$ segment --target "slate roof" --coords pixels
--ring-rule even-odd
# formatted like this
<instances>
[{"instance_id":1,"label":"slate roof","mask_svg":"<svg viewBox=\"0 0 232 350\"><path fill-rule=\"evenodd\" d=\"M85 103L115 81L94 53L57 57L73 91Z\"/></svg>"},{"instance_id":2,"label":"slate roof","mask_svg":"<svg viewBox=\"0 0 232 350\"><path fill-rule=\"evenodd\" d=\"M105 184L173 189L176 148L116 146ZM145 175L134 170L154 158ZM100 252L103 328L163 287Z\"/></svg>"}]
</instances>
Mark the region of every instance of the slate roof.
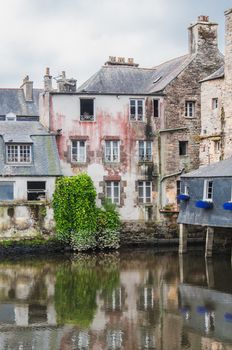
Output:
<instances>
[{"instance_id":1,"label":"slate roof","mask_svg":"<svg viewBox=\"0 0 232 350\"><path fill-rule=\"evenodd\" d=\"M77 93L100 94L126 94L130 95L149 94L159 93L191 63L195 56L196 55L186 55L171 60L160 65L152 68L151 69L125 65L105 65L95 74L77 89Z\"/></svg>"},{"instance_id":2,"label":"slate roof","mask_svg":"<svg viewBox=\"0 0 232 350\"><path fill-rule=\"evenodd\" d=\"M182 174L181 178L199 178L218 177L232 177L232 157L225 160L209 165L200 167L199 169L186 174Z\"/></svg>"},{"instance_id":3,"label":"slate roof","mask_svg":"<svg viewBox=\"0 0 232 350\"><path fill-rule=\"evenodd\" d=\"M0 121L0 176L57 176L61 175L61 170L55 136L49 133L46 128L43 127L42 124L36 121ZM22 165L18 164L16 165L6 164L5 159L5 142L9 142L12 143L32 143L32 163L27 165Z\"/></svg>"},{"instance_id":4,"label":"slate roof","mask_svg":"<svg viewBox=\"0 0 232 350\"><path fill-rule=\"evenodd\" d=\"M224 65L221 67L215 72L209 76L202 80L200 81L203 82L216 79L223 78L224 76Z\"/></svg>"},{"instance_id":5,"label":"slate roof","mask_svg":"<svg viewBox=\"0 0 232 350\"><path fill-rule=\"evenodd\" d=\"M5 88L1 88L0 91L0 116L4 116L9 113L11 112L17 115L18 116L39 116L39 94L43 91L39 89L33 89L33 101L29 102L25 100L24 92L23 89L18 88L12 89Z\"/></svg>"}]
</instances>

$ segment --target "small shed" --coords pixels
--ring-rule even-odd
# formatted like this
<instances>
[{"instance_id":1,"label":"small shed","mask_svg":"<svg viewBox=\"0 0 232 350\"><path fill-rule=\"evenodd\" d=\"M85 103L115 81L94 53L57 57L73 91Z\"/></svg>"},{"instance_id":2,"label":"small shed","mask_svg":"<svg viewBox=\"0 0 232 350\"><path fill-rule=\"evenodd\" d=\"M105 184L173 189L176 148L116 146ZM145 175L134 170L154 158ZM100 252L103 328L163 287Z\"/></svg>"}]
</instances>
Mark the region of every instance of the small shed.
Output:
<instances>
[{"instance_id":1,"label":"small shed","mask_svg":"<svg viewBox=\"0 0 232 350\"><path fill-rule=\"evenodd\" d=\"M232 157L214 164L200 167L198 170L185 174L181 175L181 186L180 193L178 197L180 201L180 211L178 219L178 223L180 224L180 241L179 252L184 253L187 248L187 232L186 225L199 225L207 227L206 248L205 256L212 256L212 251L214 228L218 227L225 228L232 228Z\"/></svg>"}]
</instances>

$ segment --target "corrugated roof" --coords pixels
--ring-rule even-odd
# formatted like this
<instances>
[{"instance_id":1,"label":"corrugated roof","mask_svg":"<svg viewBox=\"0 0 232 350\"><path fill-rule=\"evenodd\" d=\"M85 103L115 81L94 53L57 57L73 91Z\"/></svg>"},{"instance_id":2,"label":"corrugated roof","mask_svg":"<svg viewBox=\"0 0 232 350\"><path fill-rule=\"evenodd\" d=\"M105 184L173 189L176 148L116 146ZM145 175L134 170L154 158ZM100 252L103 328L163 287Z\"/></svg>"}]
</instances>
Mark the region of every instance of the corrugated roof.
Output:
<instances>
[{"instance_id":1,"label":"corrugated roof","mask_svg":"<svg viewBox=\"0 0 232 350\"><path fill-rule=\"evenodd\" d=\"M151 94L161 92L184 68L188 66L195 56L196 55L186 55L171 60L151 69L135 67L136 66L110 65L104 66L95 74L76 90L80 93L97 94L128 94L132 95L147 94Z\"/></svg>"},{"instance_id":2,"label":"corrugated roof","mask_svg":"<svg viewBox=\"0 0 232 350\"><path fill-rule=\"evenodd\" d=\"M0 121L0 176L57 176L61 175L61 171L56 141L55 136L50 134L39 122L33 121ZM16 165L6 164L5 159L5 144L4 140L10 140L10 136L12 140L18 140L19 144L23 142L27 143L29 139L32 143L32 156L33 160L31 164L27 165L22 165L18 164Z\"/></svg>"},{"instance_id":3,"label":"corrugated roof","mask_svg":"<svg viewBox=\"0 0 232 350\"><path fill-rule=\"evenodd\" d=\"M17 115L18 116L39 116L39 94L40 94L42 90L38 89L33 89L33 101L29 102L25 100L24 92L23 89L17 88L19 89L11 89L4 88L0 89L0 115L6 116L5 115L11 112Z\"/></svg>"},{"instance_id":4,"label":"corrugated roof","mask_svg":"<svg viewBox=\"0 0 232 350\"><path fill-rule=\"evenodd\" d=\"M200 167L199 169L186 174L184 174L180 177L185 178L199 178L218 177L232 177L232 157L225 160L209 165Z\"/></svg>"},{"instance_id":5,"label":"corrugated roof","mask_svg":"<svg viewBox=\"0 0 232 350\"><path fill-rule=\"evenodd\" d=\"M216 79L223 78L224 76L224 65L221 67L215 72L209 76L202 80L200 81L202 82Z\"/></svg>"}]
</instances>

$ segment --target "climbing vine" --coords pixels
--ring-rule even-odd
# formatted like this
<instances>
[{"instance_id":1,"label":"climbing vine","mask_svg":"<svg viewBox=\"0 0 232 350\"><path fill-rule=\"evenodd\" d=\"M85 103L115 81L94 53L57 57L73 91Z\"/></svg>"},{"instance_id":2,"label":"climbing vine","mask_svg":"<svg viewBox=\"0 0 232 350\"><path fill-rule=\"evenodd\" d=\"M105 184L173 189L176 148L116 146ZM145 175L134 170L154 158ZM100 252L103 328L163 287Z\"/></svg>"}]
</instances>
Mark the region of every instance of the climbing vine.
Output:
<instances>
[{"instance_id":1,"label":"climbing vine","mask_svg":"<svg viewBox=\"0 0 232 350\"><path fill-rule=\"evenodd\" d=\"M54 194L53 201L54 216L56 224L56 232L57 238L72 246L73 249L78 250L84 250L98 248L117 248L119 245L119 234L118 232L120 224L119 215L114 205L105 204L102 208L97 208L96 203L96 191L90 177L85 173L81 173L80 175L71 177L62 177L57 180L56 187Z\"/></svg>"}]
</instances>

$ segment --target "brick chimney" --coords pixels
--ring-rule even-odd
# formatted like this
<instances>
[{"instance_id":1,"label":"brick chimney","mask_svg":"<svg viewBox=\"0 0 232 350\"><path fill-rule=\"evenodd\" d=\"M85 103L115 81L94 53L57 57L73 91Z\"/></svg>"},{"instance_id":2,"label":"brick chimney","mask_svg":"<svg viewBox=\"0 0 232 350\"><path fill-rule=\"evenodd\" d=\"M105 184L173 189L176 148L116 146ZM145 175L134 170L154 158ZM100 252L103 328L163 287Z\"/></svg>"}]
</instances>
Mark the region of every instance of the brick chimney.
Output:
<instances>
[{"instance_id":1,"label":"brick chimney","mask_svg":"<svg viewBox=\"0 0 232 350\"><path fill-rule=\"evenodd\" d=\"M193 24L188 28L189 32L189 53L192 54L196 53L207 52L208 50L213 51L218 51L218 39L217 30L218 24L209 21L209 17L201 15L202 16L198 16L197 22Z\"/></svg>"},{"instance_id":2,"label":"brick chimney","mask_svg":"<svg viewBox=\"0 0 232 350\"><path fill-rule=\"evenodd\" d=\"M52 89L52 76L50 74L50 68L48 67L47 66L46 71L44 77L44 91L51 91Z\"/></svg>"},{"instance_id":3,"label":"brick chimney","mask_svg":"<svg viewBox=\"0 0 232 350\"><path fill-rule=\"evenodd\" d=\"M31 81L29 80L29 76L27 75L23 80L23 84L19 87L22 88L24 92L25 100L28 102L33 101L33 81Z\"/></svg>"}]
</instances>

